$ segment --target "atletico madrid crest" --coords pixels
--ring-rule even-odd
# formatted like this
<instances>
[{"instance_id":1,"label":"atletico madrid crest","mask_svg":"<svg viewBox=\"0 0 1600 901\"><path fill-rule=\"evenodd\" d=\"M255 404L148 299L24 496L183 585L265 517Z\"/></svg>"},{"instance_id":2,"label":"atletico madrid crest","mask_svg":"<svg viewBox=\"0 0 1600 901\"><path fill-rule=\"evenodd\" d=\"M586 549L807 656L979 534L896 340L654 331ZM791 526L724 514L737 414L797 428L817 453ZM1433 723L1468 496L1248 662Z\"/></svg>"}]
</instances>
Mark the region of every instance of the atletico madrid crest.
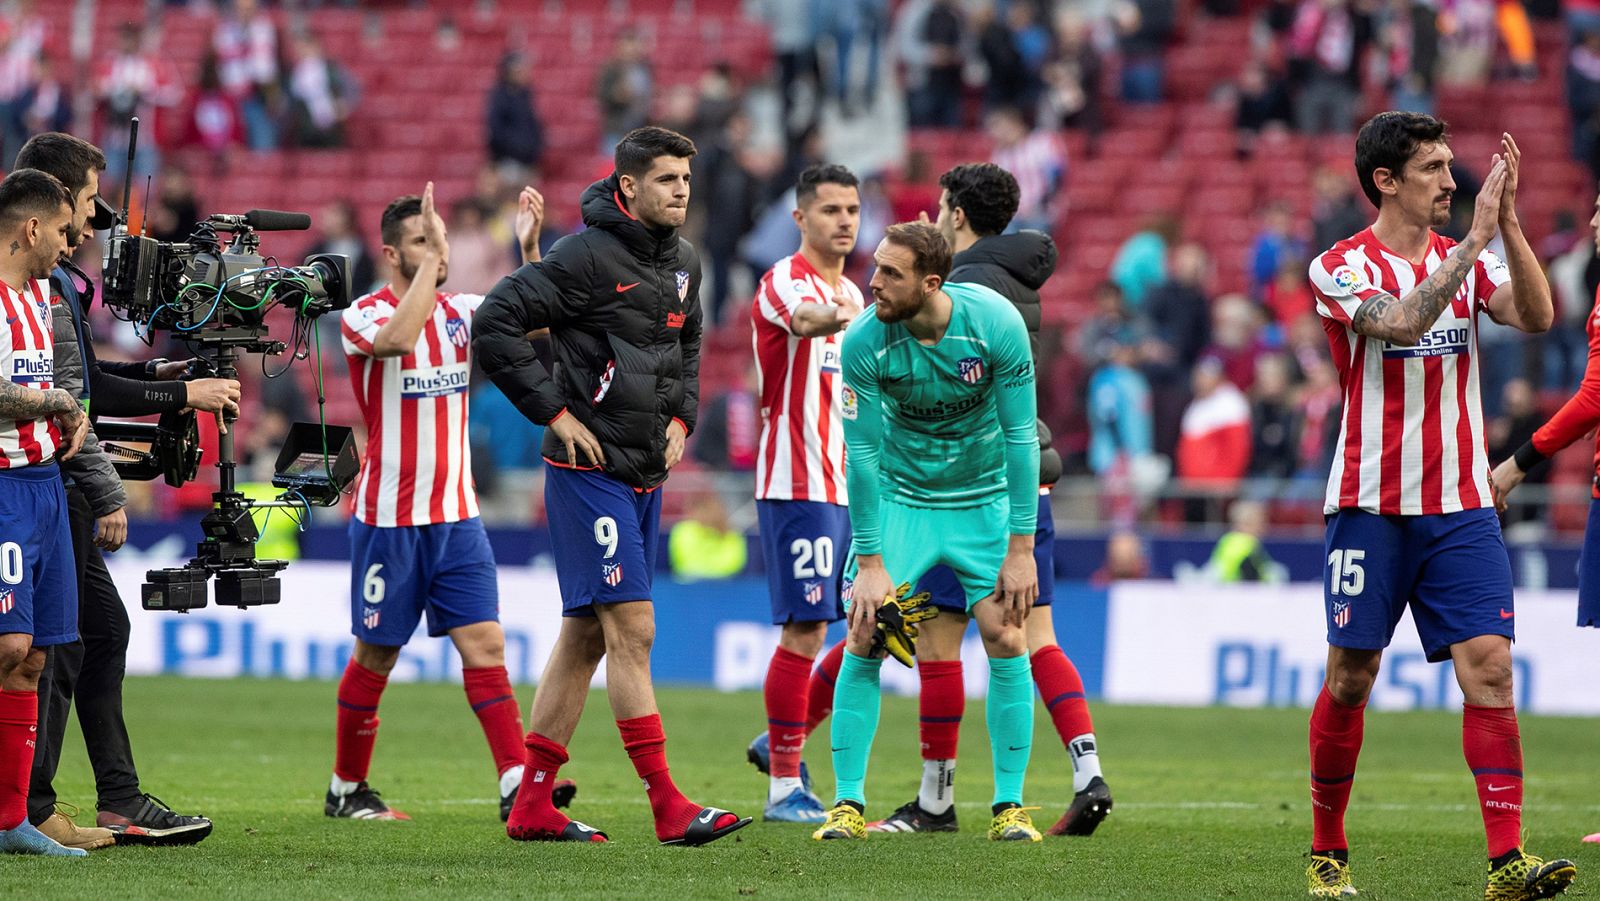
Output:
<instances>
[{"instance_id":1,"label":"atletico madrid crest","mask_svg":"<svg viewBox=\"0 0 1600 901\"><path fill-rule=\"evenodd\" d=\"M363 617L363 623L366 628L370 630L378 627L380 620L380 609L372 607L366 607Z\"/></svg>"},{"instance_id":2,"label":"atletico madrid crest","mask_svg":"<svg viewBox=\"0 0 1600 901\"><path fill-rule=\"evenodd\" d=\"M455 347L465 347L469 344L470 334L465 320L458 317L452 317L447 319L445 324L447 337Z\"/></svg>"},{"instance_id":3,"label":"atletico madrid crest","mask_svg":"<svg viewBox=\"0 0 1600 901\"><path fill-rule=\"evenodd\" d=\"M5 589L0 589L0 615L8 614L13 609L15 604L14 595L14 589L7 588Z\"/></svg>"},{"instance_id":4,"label":"atletico madrid crest","mask_svg":"<svg viewBox=\"0 0 1600 901\"><path fill-rule=\"evenodd\" d=\"M686 301L690 278L688 271L680 270L675 272L676 286L680 302Z\"/></svg>"},{"instance_id":5,"label":"atletico madrid crest","mask_svg":"<svg viewBox=\"0 0 1600 901\"><path fill-rule=\"evenodd\" d=\"M978 357L971 357L958 360L958 369L961 379L968 384L976 384L983 378L984 368L982 359Z\"/></svg>"},{"instance_id":6,"label":"atletico madrid crest","mask_svg":"<svg viewBox=\"0 0 1600 901\"><path fill-rule=\"evenodd\" d=\"M805 583L805 601L809 604L815 606L820 604L823 598L823 585L821 581L809 581Z\"/></svg>"},{"instance_id":7,"label":"atletico madrid crest","mask_svg":"<svg viewBox=\"0 0 1600 901\"><path fill-rule=\"evenodd\" d=\"M1350 623L1351 615L1351 610L1350 603L1345 601L1334 602L1333 609L1333 622L1335 626L1342 629Z\"/></svg>"},{"instance_id":8,"label":"atletico madrid crest","mask_svg":"<svg viewBox=\"0 0 1600 901\"><path fill-rule=\"evenodd\" d=\"M611 587L616 587L623 580L623 574L622 563L615 563L603 564L603 580L605 584Z\"/></svg>"}]
</instances>

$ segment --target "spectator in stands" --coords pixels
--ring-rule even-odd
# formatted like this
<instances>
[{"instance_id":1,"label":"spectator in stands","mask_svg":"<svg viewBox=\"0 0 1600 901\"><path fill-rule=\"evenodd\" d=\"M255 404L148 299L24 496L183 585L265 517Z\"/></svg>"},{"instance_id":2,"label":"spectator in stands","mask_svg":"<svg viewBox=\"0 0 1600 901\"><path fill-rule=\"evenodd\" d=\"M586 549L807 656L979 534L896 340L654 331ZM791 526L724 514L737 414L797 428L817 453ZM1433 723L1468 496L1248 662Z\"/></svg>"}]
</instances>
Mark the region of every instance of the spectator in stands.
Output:
<instances>
[{"instance_id":1,"label":"spectator in stands","mask_svg":"<svg viewBox=\"0 0 1600 901\"><path fill-rule=\"evenodd\" d=\"M1143 540L1135 533L1128 531L1115 531L1108 537L1105 562L1091 577L1091 584L1101 588L1117 581L1145 579L1149 577L1149 562Z\"/></svg>"},{"instance_id":2,"label":"spectator in stands","mask_svg":"<svg viewBox=\"0 0 1600 901\"><path fill-rule=\"evenodd\" d=\"M185 99L182 109L180 146L206 151L213 159L215 169L222 171L227 151L244 144L246 139L242 111L236 98L221 87L218 55L212 50L206 52L201 61L198 80Z\"/></svg>"},{"instance_id":3,"label":"spectator in stands","mask_svg":"<svg viewBox=\"0 0 1600 901\"><path fill-rule=\"evenodd\" d=\"M375 257L363 236L363 230L358 226L355 205L348 199L337 199L325 205L318 215L317 222L321 234L308 253L326 253L341 254L349 257L351 280L354 295L359 297L369 292L377 280ZM457 236L451 233L451 252L456 249ZM466 291L452 279L452 290ZM452 267L453 277L460 270ZM459 262L453 255L452 262Z\"/></svg>"},{"instance_id":4,"label":"spectator in stands","mask_svg":"<svg viewBox=\"0 0 1600 901\"><path fill-rule=\"evenodd\" d=\"M480 378L472 385L469 408L469 436L473 457L473 471L475 478L480 472L480 466L495 474L510 470L537 470L543 465L540 450L544 429L529 420L487 378ZM479 485L480 494L485 488Z\"/></svg>"},{"instance_id":5,"label":"spectator in stands","mask_svg":"<svg viewBox=\"0 0 1600 901\"><path fill-rule=\"evenodd\" d=\"M1167 252L1180 234L1179 220L1170 213L1160 213L1151 217L1140 231L1128 238L1118 250L1111 265L1110 276L1122 289L1129 306L1135 311L1143 310L1145 297L1149 290L1167 279Z\"/></svg>"},{"instance_id":6,"label":"spectator in stands","mask_svg":"<svg viewBox=\"0 0 1600 901\"><path fill-rule=\"evenodd\" d=\"M1267 288L1287 263L1299 264L1307 258L1307 247L1302 237L1295 234L1295 225L1291 210L1285 202L1275 201L1268 204L1263 214L1261 230L1257 234L1249 251L1248 266L1251 297L1258 301L1264 300Z\"/></svg>"},{"instance_id":7,"label":"spectator in stands","mask_svg":"<svg viewBox=\"0 0 1600 901\"><path fill-rule=\"evenodd\" d=\"M1326 357L1319 354L1300 358L1301 367L1305 377L1305 386L1300 390L1298 407L1300 423L1297 462L1297 477L1305 493L1313 497L1321 495L1325 489L1340 429L1340 414L1342 410L1342 391L1336 369Z\"/></svg>"},{"instance_id":8,"label":"spectator in stands","mask_svg":"<svg viewBox=\"0 0 1600 901\"><path fill-rule=\"evenodd\" d=\"M1498 31L1507 51L1512 75L1524 81L1534 81L1539 77L1536 62L1534 34L1523 0L1495 0L1495 18Z\"/></svg>"},{"instance_id":9,"label":"spectator in stands","mask_svg":"<svg viewBox=\"0 0 1600 901\"><path fill-rule=\"evenodd\" d=\"M344 67L327 56L317 38L308 34L297 39L294 44L294 64L289 76L288 91L292 140L297 146L317 148L342 147L345 142L344 125L357 102L358 91L352 76Z\"/></svg>"},{"instance_id":10,"label":"spectator in stands","mask_svg":"<svg viewBox=\"0 0 1600 901\"><path fill-rule=\"evenodd\" d=\"M1281 79L1272 76L1264 62L1259 59L1250 59L1242 68L1235 88L1237 100L1235 122L1240 152L1247 155L1253 152L1255 138L1264 130L1275 127L1287 127L1292 121L1293 112L1288 93Z\"/></svg>"},{"instance_id":11,"label":"spectator in stands","mask_svg":"<svg viewBox=\"0 0 1600 901\"><path fill-rule=\"evenodd\" d=\"M1370 17L1358 12L1350 0L1302 0L1289 37L1289 50L1293 67L1299 75L1299 91L1295 99L1297 129L1304 134L1346 134L1352 132L1360 91L1360 65L1370 34Z\"/></svg>"},{"instance_id":12,"label":"spectator in stands","mask_svg":"<svg viewBox=\"0 0 1600 901\"><path fill-rule=\"evenodd\" d=\"M984 0L971 10L971 26L976 35L977 50L986 71L986 79L983 86L984 105L986 109L1023 106L1026 102L1028 70L1006 19L1002 14L995 0ZM1013 3L1011 7L1027 7L1027 3Z\"/></svg>"},{"instance_id":13,"label":"spectator in stands","mask_svg":"<svg viewBox=\"0 0 1600 901\"><path fill-rule=\"evenodd\" d=\"M1161 357L1184 374L1189 373L1211 340L1209 301L1204 287L1210 271L1210 260L1203 247L1193 243L1186 243L1173 250L1169 278L1150 291L1145 306L1145 312L1156 338L1164 347Z\"/></svg>"},{"instance_id":14,"label":"spectator in stands","mask_svg":"<svg viewBox=\"0 0 1600 901\"><path fill-rule=\"evenodd\" d=\"M1087 409L1090 431L1088 462L1090 470L1101 477L1119 471L1125 472L1132 463L1151 454L1153 425L1150 389L1145 377L1136 367L1139 354L1138 344L1129 334L1111 339L1105 354L1105 362L1094 370L1087 387Z\"/></svg>"},{"instance_id":15,"label":"spectator in stands","mask_svg":"<svg viewBox=\"0 0 1600 901\"><path fill-rule=\"evenodd\" d=\"M181 85L169 63L144 47L144 34L138 25L129 22L119 26L117 47L97 68L95 85L103 147L109 162L106 176L113 181L120 177L127 162L130 117L139 116L147 129L138 144L134 168L138 173L153 173L161 166L155 130L150 128L158 111L177 106L181 99Z\"/></svg>"},{"instance_id":16,"label":"spectator in stands","mask_svg":"<svg viewBox=\"0 0 1600 901\"><path fill-rule=\"evenodd\" d=\"M1056 56L1045 64L1042 74L1045 87L1040 105L1039 127L1053 130L1065 128L1083 129L1093 137L1100 130L1103 120L1101 101L1101 79L1105 65L1091 37L1089 25L1079 12L1068 7L1061 7L1056 14L1055 36L1057 48Z\"/></svg>"},{"instance_id":17,"label":"spectator in stands","mask_svg":"<svg viewBox=\"0 0 1600 901\"><path fill-rule=\"evenodd\" d=\"M760 429L760 408L756 396L757 382L754 368L745 370L744 384L732 386L718 393L705 405L689 448L689 455L712 469L752 473L756 468Z\"/></svg>"},{"instance_id":18,"label":"spectator in stands","mask_svg":"<svg viewBox=\"0 0 1600 901\"><path fill-rule=\"evenodd\" d=\"M1600 33L1600 0L1564 0L1561 4L1563 14L1572 34L1572 39L1575 44L1590 33Z\"/></svg>"},{"instance_id":19,"label":"spectator in stands","mask_svg":"<svg viewBox=\"0 0 1600 901\"><path fill-rule=\"evenodd\" d=\"M1299 437L1300 421L1289 359L1282 354L1270 353L1258 357L1254 383L1250 392L1250 416L1252 431L1252 448L1248 473L1253 477L1278 480L1291 478L1299 468Z\"/></svg>"},{"instance_id":20,"label":"spectator in stands","mask_svg":"<svg viewBox=\"0 0 1600 901\"><path fill-rule=\"evenodd\" d=\"M1581 40L1575 42L1569 54L1566 76L1566 102L1572 124L1573 158L1588 166L1593 175L1600 178L1600 30L1582 32Z\"/></svg>"},{"instance_id":21,"label":"spectator in stands","mask_svg":"<svg viewBox=\"0 0 1600 901\"><path fill-rule=\"evenodd\" d=\"M745 14L766 24L769 30L777 71L778 85L785 135L792 139L817 123L820 115L820 69L816 48L821 20L814 0L744 0ZM806 102L802 105L800 95L806 93Z\"/></svg>"},{"instance_id":22,"label":"spectator in stands","mask_svg":"<svg viewBox=\"0 0 1600 901\"><path fill-rule=\"evenodd\" d=\"M1531 442L1533 435L1545 421L1538 408L1536 391L1526 379L1516 378L1507 382L1502 393L1501 415L1490 420L1487 437L1489 460L1494 461L1508 460L1525 444ZM1508 509L1503 520L1507 523L1540 521L1543 517L1543 505L1538 503L1522 503ZM1546 484L1550 478L1551 466L1539 464L1529 471L1523 481L1529 484Z\"/></svg>"},{"instance_id":23,"label":"spectator in stands","mask_svg":"<svg viewBox=\"0 0 1600 901\"><path fill-rule=\"evenodd\" d=\"M34 40L20 21L0 22L0 166L8 167L29 136L24 121L28 95L37 78L36 68L42 45L42 31Z\"/></svg>"},{"instance_id":24,"label":"spectator in stands","mask_svg":"<svg viewBox=\"0 0 1600 901\"><path fill-rule=\"evenodd\" d=\"M743 571L748 561L748 543L743 533L729 527L727 507L714 489L700 494L690 503L685 517L671 527L668 540L669 558L674 578L690 580L725 579L735 577Z\"/></svg>"},{"instance_id":25,"label":"spectator in stands","mask_svg":"<svg viewBox=\"0 0 1600 901\"><path fill-rule=\"evenodd\" d=\"M238 104L243 117L247 144L253 150L270 150L278 145L278 131L274 114L281 101L277 30L269 15L260 9L257 0L234 0L232 8L222 13L213 32L212 46L218 56L221 85Z\"/></svg>"},{"instance_id":26,"label":"spectator in stands","mask_svg":"<svg viewBox=\"0 0 1600 901\"><path fill-rule=\"evenodd\" d=\"M706 69L700 76L696 90L695 115L689 131L685 132L699 146L703 139L709 140L722 131L731 118L742 111L744 100L742 90L737 82L731 65L725 62L719 62Z\"/></svg>"},{"instance_id":27,"label":"spectator in stands","mask_svg":"<svg viewBox=\"0 0 1600 901\"><path fill-rule=\"evenodd\" d=\"M759 208L760 182L745 160L749 152L750 128L749 118L741 112L733 115L710 143L699 145L700 153L696 161L698 196L703 197L704 225L699 247L710 256L711 291L705 298L707 323L719 323L728 312L726 305L738 259L739 243L754 225Z\"/></svg>"},{"instance_id":28,"label":"spectator in stands","mask_svg":"<svg viewBox=\"0 0 1600 901\"><path fill-rule=\"evenodd\" d=\"M22 111L22 129L29 136L45 132L66 132L70 130L72 118L72 100L68 83L61 76L53 56L46 54L37 59L34 81L19 104Z\"/></svg>"},{"instance_id":29,"label":"spectator in stands","mask_svg":"<svg viewBox=\"0 0 1600 901\"><path fill-rule=\"evenodd\" d=\"M1434 90L1439 54L1438 4L1432 0L1406 0L1391 3L1380 12L1380 42L1386 64L1389 93L1389 108L1434 114Z\"/></svg>"},{"instance_id":30,"label":"spectator in stands","mask_svg":"<svg viewBox=\"0 0 1600 901\"><path fill-rule=\"evenodd\" d=\"M487 211L476 197L464 197L452 204L448 226L450 246L450 289L467 294L484 294L513 268L512 245L496 239L487 228Z\"/></svg>"},{"instance_id":31,"label":"spectator in stands","mask_svg":"<svg viewBox=\"0 0 1600 901\"><path fill-rule=\"evenodd\" d=\"M1355 190L1355 182L1345 170L1324 165L1313 176L1312 231L1312 247L1329 247L1360 232L1368 226L1368 216Z\"/></svg>"},{"instance_id":32,"label":"spectator in stands","mask_svg":"<svg viewBox=\"0 0 1600 901\"><path fill-rule=\"evenodd\" d=\"M1141 319L1129 310L1123 291L1115 282L1107 281L1099 284L1094 291L1095 311L1082 328L1078 341L1079 356L1091 369L1108 364L1113 351L1117 345L1138 346L1147 335L1148 329Z\"/></svg>"},{"instance_id":33,"label":"spectator in stands","mask_svg":"<svg viewBox=\"0 0 1600 901\"><path fill-rule=\"evenodd\" d=\"M962 125L963 70L965 62L966 23L955 0L911 0L900 9L901 23L897 30L902 37L896 43L906 67L906 82L909 122L912 127L956 128Z\"/></svg>"},{"instance_id":34,"label":"spectator in stands","mask_svg":"<svg viewBox=\"0 0 1600 901\"><path fill-rule=\"evenodd\" d=\"M1123 101L1137 103L1153 103L1161 101L1164 95L1164 52L1176 28L1177 0L1122 0L1115 5L1112 15L1117 32L1119 49L1122 59L1121 94Z\"/></svg>"},{"instance_id":35,"label":"spectator in stands","mask_svg":"<svg viewBox=\"0 0 1600 901\"><path fill-rule=\"evenodd\" d=\"M1284 565L1274 562L1262 544L1262 536L1266 533L1268 524L1267 507L1261 501L1240 499L1230 505L1228 515L1231 529L1221 537L1205 567L1205 576L1220 583L1256 582L1275 583L1286 581L1287 575Z\"/></svg>"},{"instance_id":36,"label":"spectator in stands","mask_svg":"<svg viewBox=\"0 0 1600 901\"><path fill-rule=\"evenodd\" d=\"M1294 322L1314 309L1315 300L1307 277L1307 261L1300 257L1288 257L1281 263L1275 278L1265 287L1263 300L1276 326L1287 333Z\"/></svg>"},{"instance_id":37,"label":"spectator in stands","mask_svg":"<svg viewBox=\"0 0 1600 901\"><path fill-rule=\"evenodd\" d=\"M514 168L512 181L526 181L539 166L544 150L544 127L536 108L527 59L522 53L512 52L504 55L499 64L497 76L487 99L486 118L487 145L491 162Z\"/></svg>"},{"instance_id":38,"label":"spectator in stands","mask_svg":"<svg viewBox=\"0 0 1600 901\"><path fill-rule=\"evenodd\" d=\"M1266 310L1239 293L1222 295L1212 304L1212 344L1205 350L1205 356L1219 360L1226 378L1242 390L1249 390L1254 383L1257 360L1268 348L1264 330L1267 323Z\"/></svg>"},{"instance_id":39,"label":"spectator in stands","mask_svg":"<svg viewBox=\"0 0 1600 901\"><path fill-rule=\"evenodd\" d=\"M1067 162L1064 151L1053 133L1042 129L1030 130L1021 112L1016 107L1002 107L991 111L986 118L986 129L995 146L990 160L1012 174L1018 182L1020 193L1018 210L1007 229L1008 233L1023 229L1035 229L1049 234L1053 229L1057 198L1061 197Z\"/></svg>"},{"instance_id":40,"label":"spectator in stands","mask_svg":"<svg viewBox=\"0 0 1600 901\"><path fill-rule=\"evenodd\" d=\"M604 155L610 155L623 134L648 123L654 95L654 77L644 36L633 28L626 28L618 33L611 56L599 73L597 87L603 130L600 152Z\"/></svg>"},{"instance_id":41,"label":"spectator in stands","mask_svg":"<svg viewBox=\"0 0 1600 901\"><path fill-rule=\"evenodd\" d=\"M890 0L833 0L825 4L830 14L827 31L833 39L836 70L833 91L846 117L853 117L858 110L871 110L876 104L882 42L888 26ZM854 51L857 37L866 40L866 63L860 78L855 77L857 55ZM859 91L855 90L857 80L861 82Z\"/></svg>"},{"instance_id":42,"label":"spectator in stands","mask_svg":"<svg viewBox=\"0 0 1600 901\"><path fill-rule=\"evenodd\" d=\"M1440 78L1445 84L1463 86L1480 86L1487 82L1496 47L1496 0L1452 0L1447 15L1441 18Z\"/></svg>"},{"instance_id":43,"label":"spectator in stands","mask_svg":"<svg viewBox=\"0 0 1600 901\"><path fill-rule=\"evenodd\" d=\"M200 213L199 202L194 191L193 183L186 171L181 168L170 166L162 171L156 202L151 212L151 234L160 241L187 242L199 221Z\"/></svg>"},{"instance_id":44,"label":"spectator in stands","mask_svg":"<svg viewBox=\"0 0 1600 901\"><path fill-rule=\"evenodd\" d=\"M1244 394L1226 377L1221 359L1209 356L1202 359L1193 370L1192 384L1193 398L1182 417L1180 438L1176 449L1175 474L1199 491L1212 493L1214 497L1199 497L1185 503L1185 516L1191 521L1204 521L1211 518L1215 497L1230 494L1248 470L1252 443L1249 404Z\"/></svg>"}]
</instances>

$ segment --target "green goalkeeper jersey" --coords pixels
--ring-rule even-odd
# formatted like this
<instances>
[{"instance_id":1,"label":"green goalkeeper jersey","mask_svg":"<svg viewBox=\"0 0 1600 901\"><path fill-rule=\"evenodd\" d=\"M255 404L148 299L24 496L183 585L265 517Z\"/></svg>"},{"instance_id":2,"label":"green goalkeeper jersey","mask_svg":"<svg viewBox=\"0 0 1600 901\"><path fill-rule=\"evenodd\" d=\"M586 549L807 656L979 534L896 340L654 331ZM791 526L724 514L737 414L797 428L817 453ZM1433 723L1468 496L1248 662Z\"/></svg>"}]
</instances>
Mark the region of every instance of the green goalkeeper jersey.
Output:
<instances>
[{"instance_id":1,"label":"green goalkeeper jersey","mask_svg":"<svg viewBox=\"0 0 1600 901\"><path fill-rule=\"evenodd\" d=\"M981 285L955 283L942 286L952 302L951 320L943 337L933 346L922 345L902 323L882 323L869 308L851 324L843 339L841 405L847 453L847 474L854 549L857 554L881 554L879 499L886 497L908 506L945 508L978 506L1003 494L1009 497L1009 534L1032 535L1036 528L1039 454L1034 371L1026 325L1014 306L1001 295Z\"/></svg>"}]
</instances>

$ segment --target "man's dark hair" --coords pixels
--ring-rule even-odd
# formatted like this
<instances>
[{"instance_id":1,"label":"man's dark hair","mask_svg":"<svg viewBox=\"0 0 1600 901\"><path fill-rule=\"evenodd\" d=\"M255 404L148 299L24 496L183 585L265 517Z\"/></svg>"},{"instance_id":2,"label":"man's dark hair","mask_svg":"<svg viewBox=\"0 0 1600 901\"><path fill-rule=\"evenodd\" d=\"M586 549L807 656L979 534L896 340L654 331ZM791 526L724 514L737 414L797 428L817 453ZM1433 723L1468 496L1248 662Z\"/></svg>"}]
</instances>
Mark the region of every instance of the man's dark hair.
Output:
<instances>
[{"instance_id":1,"label":"man's dark hair","mask_svg":"<svg viewBox=\"0 0 1600 901\"><path fill-rule=\"evenodd\" d=\"M629 131L616 145L614 157L614 167L618 175L628 175L638 179L648 172L653 161L660 156L671 156L681 158L692 158L698 151L689 138L677 132L655 126L646 126Z\"/></svg>"},{"instance_id":2,"label":"man's dark hair","mask_svg":"<svg viewBox=\"0 0 1600 901\"><path fill-rule=\"evenodd\" d=\"M403 238L403 224L405 220L421 214L422 206L422 196L413 194L400 196L389 203L382 214L380 224L382 244L398 248Z\"/></svg>"},{"instance_id":3,"label":"man's dark hair","mask_svg":"<svg viewBox=\"0 0 1600 901\"><path fill-rule=\"evenodd\" d=\"M951 210L962 209L973 231L982 238L1003 232L1017 212L1020 202L1020 189L1015 177L1005 169L992 163L970 163L956 166L940 176L939 185L949 193L947 203Z\"/></svg>"},{"instance_id":4,"label":"man's dark hair","mask_svg":"<svg viewBox=\"0 0 1600 901\"><path fill-rule=\"evenodd\" d=\"M40 170L53 176L66 187L70 195L74 197L87 185L89 171L104 171L107 167L107 160L103 152L93 144L71 135L59 132L46 132L31 137L19 151L14 168Z\"/></svg>"},{"instance_id":5,"label":"man's dark hair","mask_svg":"<svg viewBox=\"0 0 1600 901\"><path fill-rule=\"evenodd\" d=\"M800 175L796 184L796 207L803 207L816 198L820 184L831 184L859 189L859 179L849 168L838 164L818 164L806 168Z\"/></svg>"},{"instance_id":6,"label":"man's dark hair","mask_svg":"<svg viewBox=\"0 0 1600 901\"><path fill-rule=\"evenodd\" d=\"M920 278L929 275L936 275L943 279L947 278L951 267L952 251L935 225L918 222L908 222L889 226L885 233L885 240L909 250L913 253L916 275Z\"/></svg>"},{"instance_id":7,"label":"man's dark hair","mask_svg":"<svg viewBox=\"0 0 1600 901\"><path fill-rule=\"evenodd\" d=\"M64 204L70 209L74 203L72 195L59 179L39 169L20 168L13 171L0 182L0 224L9 229L29 217L42 217L56 213L59 207Z\"/></svg>"},{"instance_id":8,"label":"man's dark hair","mask_svg":"<svg viewBox=\"0 0 1600 901\"><path fill-rule=\"evenodd\" d=\"M1412 112L1388 111L1374 116L1363 125L1356 138L1355 166L1361 188L1374 207L1381 208L1382 195L1373 178L1374 171L1379 168L1388 169L1397 180L1404 180L1404 166L1421 145L1449 141L1449 136L1446 123L1429 115Z\"/></svg>"}]
</instances>

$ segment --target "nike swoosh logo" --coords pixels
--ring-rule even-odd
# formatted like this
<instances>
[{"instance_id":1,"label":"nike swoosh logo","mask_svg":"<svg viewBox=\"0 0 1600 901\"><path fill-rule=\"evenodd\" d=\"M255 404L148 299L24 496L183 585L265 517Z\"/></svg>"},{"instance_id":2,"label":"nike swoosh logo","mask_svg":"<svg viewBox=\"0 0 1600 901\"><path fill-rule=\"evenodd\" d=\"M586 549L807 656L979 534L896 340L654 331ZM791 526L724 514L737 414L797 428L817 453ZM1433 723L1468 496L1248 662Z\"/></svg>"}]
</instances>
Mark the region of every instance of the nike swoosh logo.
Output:
<instances>
[{"instance_id":1,"label":"nike swoosh logo","mask_svg":"<svg viewBox=\"0 0 1600 901\"><path fill-rule=\"evenodd\" d=\"M844 747L832 747L830 749L833 753L837 753L844 750L848 749Z\"/></svg>"},{"instance_id":2,"label":"nike swoosh logo","mask_svg":"<svg viewBox=\"0 0 1600 901\"><path fill-rule=\"evenodd\" d=\"M621 282L616 283L616 293L624 293L639 285L639 282L632 283L624 286Z\"/></svg>"},{"instance_id":3,"label":"nike swoosh logo","mask_svg":"<svg viewBox=\"0 0 1600 901\"><path fill-rule=\"evenodd\" d=\"M1514 612L1508 612L1504 609L1502 607L1499 611L1500 618L1505 619L1510 619L1514 617Z\"/></svg>"},{"instance_id":4,"label":"nike swoosh logo","mask_svg":"<svg viewBox=\"0 0 1600 901\"><path fill-rule=\"evenodd\" d=\"M9 325L16 324L14 323L18 322L19 317L15 316L11 316L6 319L6 324Z\"/></svg>"},{"instance_id":5,"label":"nike swoosh logo","mask_svg":"<svg viewBox=\"0 0 1600 901\"><path fill-rule=\"evenodd\" d=\"M1491 792L1497 792L1509 790L1516 787L1511 785L1503 786L1496 786L1491 784L1485 787Z\"/></svg>"},{"instance_id":6,"label":"nike swoosh logo","mask_svg":"<svg viewBox=\"0 0 1600 901\"><path fill-rule=\"evenodd\" d=\"M715 811L708 809L698 818L698 821L703 824L709 824L715 815Z\"/></svg>"},{"instance_id":7,"label":"nike swoosh logo","mask_svg":"<svg viewBox=\"0 0 1600 901\"><path fill-rule=\"evenodd\" d=\"M785 734L781 736L781 740L786 741L794 741L799 740L805 737L803 733L799 734Z\"/></svg>"},{"instance_id":8,"label":"nike swoosh logo","mask_svg":"<svg viewBox=\"0 0 1600 901\"><path fill-rule=\"evenodd\" d=\"M1023 746L1008 746L1008 750L1013 751L1018 751L1030 749L1031 745L1025 745Z\"/></svg>"}]
</instances>

